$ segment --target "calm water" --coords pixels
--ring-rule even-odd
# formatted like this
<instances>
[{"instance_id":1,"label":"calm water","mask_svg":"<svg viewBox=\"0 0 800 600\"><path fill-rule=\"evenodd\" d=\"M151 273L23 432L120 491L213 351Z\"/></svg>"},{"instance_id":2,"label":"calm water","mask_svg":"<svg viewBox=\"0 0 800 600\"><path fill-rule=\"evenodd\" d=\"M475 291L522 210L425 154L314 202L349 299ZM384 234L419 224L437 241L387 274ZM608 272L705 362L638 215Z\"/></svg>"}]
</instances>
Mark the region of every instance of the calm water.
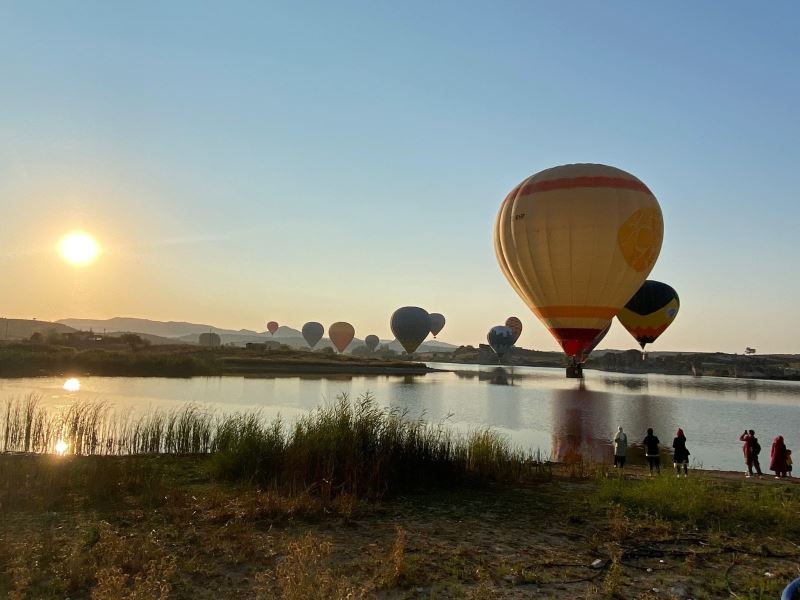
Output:
<instances>
[{"instance_id":1,"label":"calm water","mask_svg":"<svg viewBox=\"0 0 800 600\"><path fill-rule=\"evenodd\" d=\"M501 373L491 366L431 364L435 367L459 371L412 377L392 376L360 377L201 377L189 379L82 377L77 391L66 391L64 378L0 379L0 401L39 392L44 404L57 410L79 399L104 401L121 411L145 411L151 408L171 409L191 401L225 412L259 409L268 417L280 414L289 420L344 392L356 396L370 390L382 404L407 409L414 417L424 413L431 422L446 419L454 427L467 430L487 426L503 431L517 444L542 451L560 460L575 456L597 459L610 458L609 439L621 424L632 441L640 441L651 426L664 443L670 444L677 427L685 429L693 461L705 468L742 469L739 435L744 428L754 428L762 444L762 468L767 464L772 437L781 433L791 449L800 449L800 383L650 375L639 376L587 371L584 383L565 379L561 369L515 368ZM72 382L66 388L74 389L79 385Z\"/></svg>"}]
</instances>

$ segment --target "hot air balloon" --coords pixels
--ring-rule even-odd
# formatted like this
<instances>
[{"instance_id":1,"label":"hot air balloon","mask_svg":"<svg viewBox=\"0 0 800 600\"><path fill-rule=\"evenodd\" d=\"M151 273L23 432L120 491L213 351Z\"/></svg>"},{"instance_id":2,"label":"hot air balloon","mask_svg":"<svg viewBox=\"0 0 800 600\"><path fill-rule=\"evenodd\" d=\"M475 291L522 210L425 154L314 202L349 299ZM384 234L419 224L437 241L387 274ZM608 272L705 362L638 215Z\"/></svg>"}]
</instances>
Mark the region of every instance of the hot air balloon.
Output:
<instances>
[{"instance_id":1,"label":"hot air balloon","mask_svg":"<svg viewBox=\"0 0 800 600\"><path fill-rule=\"evenodd\" d=\"M425 339L430 331L430 315L423 309L418 307L408 306L397 309L392 315L390 321L390 327L395 337L409 354L413 353Z\"/></svg>"},{"instance_id":2,"label":"hot air balloon","mask_svg":"<svg viewBox=\"0 0 800 600\"><path fill-rule=\"evenodd\" d=\"M328 333L329 337L334 345L340 353L343 353L353 339L355 334L355 330L353 326L346 322L336 322L329 327Z\"/></svg>"},{"instance_id":3,"label":"hot air balloon","mask_svg":"<svg viewBox=\"0 0 800 600\"><path fill-rule=\"evenodd\" d=\"M442 330L445 324L445 318L442 314L438 313L430 313L429 317L430 325L430 333L432 333L435 338L438 333Z\"/></svg>"},{"instance_id":4,"label":"hot air balloon","mask_svg":"<svg viewBox=\"0 0 800 600\"><path fill-rule=\"evenodd\" d=\"M610 329L612 322L610 319L604 329L599 332L590 345L581 352L580 362L581 364L585 363L591 353L604 338Z\"/></svg>"},{"instance_id":5,"label":"hot air balloon","mask_svg":"<svg viewBox=\"0 0 800 600\"><path fill-rule=\"evenodd\" d=\"M494 245L500 267L514 289L554 336L573 363L639 288L651 270L659 254L663 237L663 219L658 201L645 184L631 174L613 167L594 164L576 164L551 168L529 177L512 190L502 204L495 223Z\"/></svg>"},{"instance_id":6,"label":"hot air balloon","mask_svg":"<svg viewBox=\"0 0 800 600\"><path fill-rule=\"evenodd\" d=\"M495 326L490 329L487 335L487 341L489 345L501 360L513 346L514 332L508 326Z\"/></svg>"},{"instance_id":7,"label":"hot air balloon","mask_svg":"<svg viewBox=\"0 0 800 600\"><path fill-rule=\"evenodd\" d=\"M274 321L270 321L267 325L267 329L272 336L277 331L279 327L278 323Z\"/></svg>"},{"instance_id":8,"label":"hot air balloon","mask_svg":"<svg viewBox=\"0 0 800 600\"><path fill-rule=\"evenodd\" d=\"M374 352L378 346L380 342L378 336L374 335L367 335L364 341L366 346L370 352Z\"/></svg>"},{"instance_id":9,"label":"hot air balloon","mask_svg":"<svg viewBox=\"0 0 800 600\"><path fill-rule=\"evenodd\" d=\"M662 282L647 280L627 303L617 316L620 322L625 328L637 341L643 350L646 344L654 342L667 328L671 324L678 312L680 304L679 298L675 290L670 286Z\"/></svg>"},{"instance_id":10,"label":"hot air balloon","mask_svg":"<svg viewBox=\"0 0 800 600\"><path fill-rule=\"evenodd\" d=\"M511 316L505 321L505 325L511 329L514 334L514 345L517 342L522 332L523 326L521 320L515 316Z\"/></svg>"},{"instance_id":11,"label":"hot air balloon","mask_svg":"<svg viewBox=\"0 0 800 600\"><path fill-rule=\"evenodd\" d=\"M303 337L309 346L311 349L320 341L324 334L324 328L322 324L317 322L308 322L303 325L301 332Z\"/></svg>"}]
</instances>

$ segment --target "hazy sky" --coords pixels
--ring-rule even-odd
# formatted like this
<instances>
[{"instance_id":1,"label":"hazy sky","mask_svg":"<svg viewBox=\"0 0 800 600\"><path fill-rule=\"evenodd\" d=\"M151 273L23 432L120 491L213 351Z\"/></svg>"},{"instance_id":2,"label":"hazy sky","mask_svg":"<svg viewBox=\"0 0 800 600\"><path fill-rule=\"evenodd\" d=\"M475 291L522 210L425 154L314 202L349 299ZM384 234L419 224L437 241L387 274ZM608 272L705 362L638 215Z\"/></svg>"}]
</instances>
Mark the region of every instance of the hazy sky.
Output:
<instances>
[{"instance_id":1,"label":"hazy sky","mask_svg":"<svg viewBox=\"0 0 800 600\"><path fill-rule=\"evenodd\" d=\"M800 149L800 3L686 2L659 5L639 2L318 2L255 3L33 2L0 3L0 316L47 318L135 316L163 320L185 320L264 331L267 319L298 327L308 320L350 320L361 338L370 333L390 338L388 317L396 307L411 303L448 316L442 339L455 343L479 343L489 328L515 313L524 320L523 346L556 350L557 346L500 274L492 247L492 222L502 199L520 180L541 169L568 162L602 162L628 170L644 181L659 198L665 217L665 244L651 277L671 283L681 295L681 313L652 350L699 350L800 352L798 208ZM100 261L80 269L68 265L53 250L61 234L77 227L93 233L106 250ZM629 335L616 323L602 347L634 347Z\"/></svg>"}]
</instances>

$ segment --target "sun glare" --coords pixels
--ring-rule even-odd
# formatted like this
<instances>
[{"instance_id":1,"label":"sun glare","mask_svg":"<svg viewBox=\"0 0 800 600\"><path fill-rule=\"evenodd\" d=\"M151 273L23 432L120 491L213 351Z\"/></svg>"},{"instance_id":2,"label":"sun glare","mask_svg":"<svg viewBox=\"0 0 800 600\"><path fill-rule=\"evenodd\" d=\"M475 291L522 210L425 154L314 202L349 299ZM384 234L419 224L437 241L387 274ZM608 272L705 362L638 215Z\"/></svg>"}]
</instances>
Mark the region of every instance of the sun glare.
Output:
<instances>
[{"instance_id":1,"label":"sun glare","mask_svg":"<svg viewBox=\"0 0 800 600\"><path fill-rule=\"evenodd\" d=\"M56 453L59 455L64 455L68 448L67 442L60 438L56 443L54 448Z\"/></svg>"},{"instance_id":2,"label":"sun glare","mask_svg":"<svg viewBox=\"0 0 800 600\"><path fill-rule=\"evenodd\" d=\"M76 392L80 390L81 385L79 379L75 378L68 378L63 385L63 390L70 392Z\"/></svg>"},{"instance_id":3,"label":"sun glare","mask_svg":"<svg viewBox=\"0 0 800 600\"><path fill-rule=\"evenodd\" d=\"M94 261L100 253L100 247L94 238L85 232L75 231L64 236L61 240L58 247L61 255L66 261L75 266L84 266Z\"/></svg>"}]
</instances>

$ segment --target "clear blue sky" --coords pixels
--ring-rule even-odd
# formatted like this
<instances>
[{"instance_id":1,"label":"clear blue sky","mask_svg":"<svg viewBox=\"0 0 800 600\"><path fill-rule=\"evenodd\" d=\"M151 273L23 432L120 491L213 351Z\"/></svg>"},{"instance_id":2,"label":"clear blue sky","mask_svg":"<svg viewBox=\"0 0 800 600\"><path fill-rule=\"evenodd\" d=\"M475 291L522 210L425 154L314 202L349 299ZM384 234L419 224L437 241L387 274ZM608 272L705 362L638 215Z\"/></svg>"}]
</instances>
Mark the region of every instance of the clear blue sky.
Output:
<instances>
[{"instance_id":1,"label":"clear blue sky","mask_svg":"<svg viewBox=\"0 0 800 600\"><path fill-rule=\"evenodd\" d=\"M532 172L567 162L603 162L631 171L655 191L665 215L665 244L651 277L671 283L681 294L682 313L653 349L702 350L800 352L798 207L800 72L800 7L797 3L689 2L666 5L636 2L490 3L440 2L132 3L21 2L0 4L0 279L4 282L0 314L42 318L131 316L211 322L220 326L262 329L269 318L298 327L306 320L351 320L360 338L371 332L389 338L388 316L397 305L418 304L449 317L442 338L457 343L480 343L487 329L515 313L524 319L523 345L555 350L555 344L510 288L496 265L491 242L492 223L504 194ZM96 264L78 270L63 263L52 250L62 232L83 227L98 238L106 252ZM632 339L616 324L605 347L633 347Z\"/></svg>"}]
</instances>

